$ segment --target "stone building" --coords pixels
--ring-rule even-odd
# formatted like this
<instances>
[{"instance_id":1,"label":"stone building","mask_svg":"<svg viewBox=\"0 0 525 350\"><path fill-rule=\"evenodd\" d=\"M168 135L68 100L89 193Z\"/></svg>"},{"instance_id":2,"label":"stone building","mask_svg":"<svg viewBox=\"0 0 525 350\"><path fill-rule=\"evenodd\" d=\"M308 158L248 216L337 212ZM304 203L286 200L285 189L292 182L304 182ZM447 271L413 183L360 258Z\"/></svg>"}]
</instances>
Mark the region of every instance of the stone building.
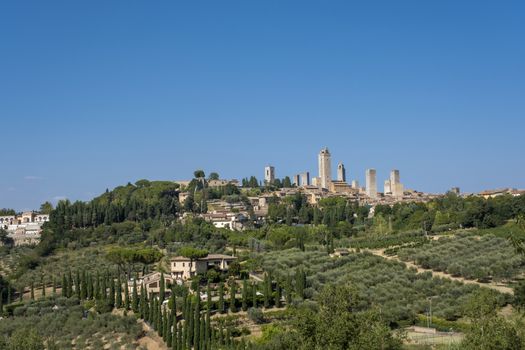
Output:
<instances>
[{"instance_id":1,"label":"stone building","mask_svg":"<svg viewBox=\"0 0 525 350\"><path fill-rule=\"evenodd\" d=\"M265 177L264 175L265 183L268 184L272 184L275 180L275 169L273 166L269 165L265 167Z\"/></svg>"},{"instance_id":2,"label":"stone building","mask_svg":"<svg viewBox=\"0 0 525 350\"><path fill-rule=\"evenodd\" d=\"M175 257L170 260L171 275L174 280L186 280L198 274L202 274L207 272L209 268L216 268L222 271L228 270L231 263L237 260L237 257L221 254L210 254L206 257L192 261L188 258L180 256Z\"/></svg>"},{"instance_id":3,"label":"stone building","mask_svg":"<svg viewBox=\"0 0 525 350\"><path fill-rule=\"evenodd\" d=\"M329 185L332 179L331 176L331 155L328 148L324 147L320 152L318 158L319 168L319 172L320 184L317 184L322 188L329 189Z\"/></svg>"},{"instance_id":4,"label":"stone building","mask_svg":"<svg viewBox=\"0 0 525 350\"><path fill-rule=\"evenodd\" d=\"M369 198L377 198L377 189L376 174L376 170L374 169L367 169L366 172L366 193Z\"/></svg>"},{"instance_id":5,"label":"stone building","mask_svg":"<svg viewBox=\"0 0 525 350\"><path fill-rule=\"evenodd\" d=\"M337 181L342 182L346 182L346 171L343 163L339 163L338 165L337 172Z\"/></svg>"}]
</instances>

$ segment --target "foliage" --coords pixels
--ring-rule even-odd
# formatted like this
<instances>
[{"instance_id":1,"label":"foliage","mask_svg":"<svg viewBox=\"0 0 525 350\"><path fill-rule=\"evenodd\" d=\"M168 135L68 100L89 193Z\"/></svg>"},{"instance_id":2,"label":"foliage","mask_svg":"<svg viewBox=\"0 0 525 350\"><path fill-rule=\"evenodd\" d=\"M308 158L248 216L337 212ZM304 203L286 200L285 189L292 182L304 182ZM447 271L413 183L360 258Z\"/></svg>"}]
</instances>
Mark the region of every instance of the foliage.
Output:
<instances>
[{"instance_id":1,"label":"foliage","mask_svg":"<svg viewBox=\"0 0 525 350\"><path fill-rule=\"evenodd\" d=\"M492 278L496 280L509 279L513 277L521 271L524 265L524 259L517 254L511 244L505 239L488 235L480 237L468 235L460 235L455 237L444 237L416 247L402 248L397 253L400 259L407 261L413 261L424 268L430 268L437 271L443 271L455 276L462 276L468 279L488 280Z\"/></svg>"},{"instance_id":2,"label":"foliage","mask_svg":"<svg viewBox=\"0 0 525 350\"><path fill-rule=\"evenodd\" d=\"M276 276L283 286L285 293L291 288L298 297L297 283L292 283L289 278L297 272L303 270L306 274L306 287L303 292L307 300L315 297L326 284L344 284L351 283L368 304L380 306L385 320L395 324L402 320L413 321L416 314L425 313L428 307L427 297L433 297L433 311L436 316L450 320L454 320L463 315L464 311L462 305L473 291L477 290L479 286L438 278L433 278L430 273L416 273L415 269L407 269L403 263L387 260L368 253L352 254L338 258L331 258L321 251L309 251L305 252L295 249L284 251L268 253L264 255L262 265ZM508 301L506 296L499 294L499 302L502 306Z\"/></svg>"}]
</instances>

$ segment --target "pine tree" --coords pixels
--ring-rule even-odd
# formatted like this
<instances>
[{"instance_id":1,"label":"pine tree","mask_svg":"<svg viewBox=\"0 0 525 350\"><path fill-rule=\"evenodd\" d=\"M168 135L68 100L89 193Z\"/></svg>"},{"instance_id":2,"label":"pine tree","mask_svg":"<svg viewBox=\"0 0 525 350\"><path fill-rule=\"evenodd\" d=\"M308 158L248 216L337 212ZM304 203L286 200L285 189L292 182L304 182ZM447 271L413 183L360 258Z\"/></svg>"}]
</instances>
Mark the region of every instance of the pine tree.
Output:
<instances>
[{"instance_id":1,"label":"pine tree","mask_svg":"<svg viewBox=\"0 0 525 350\"><path fill-rule=\"evenodd\" d=\"M242 309L243 311L247 311L248 307L248 284L246 279L245 277L243 281L242 298Z\"/></svg>"},{"instance_id":2,"label":"pine tree","mask_svg":"<svg viewBox=\"0 0 525 350\"><path fill-rule=\"evenodd\" d=\"M224 313L225 312L224 297L224 286L223 282L220 282L219 287L219 301L218 308L220 313Z\"/></svg>"},{"instance_id":3,"label":"pine tree","mask_svg":"<svg viewBox=\"0 0 525 350\"><path fill-rule=\"evenodd\" d=\"M162 303L165 299L165 281L163 272L161 272L161 274L159 284L159 298L161 302Z\"/></svg>"},{"instance_id":4,"label":"pine tree","mask_svg":"<svg viewBox=\"0 0 525 350\"><path fill-rule=\"evenodd\" d=\"M236 284L235 280L233 280L230 289L230 311L233 313L237 312L236 303Z\"/></svg>"},{"instance_id":5,"label":"pine tree","mask_svg":"<svg viewBox=\"0 0 525 350\"><path fill-rule=\"evenodd\" d=\"M136 280L133 281L132 300L132 310L135 312L133 313L138 313L139 309L138 308L138 296Z\"/></svg>"}]
</instances>

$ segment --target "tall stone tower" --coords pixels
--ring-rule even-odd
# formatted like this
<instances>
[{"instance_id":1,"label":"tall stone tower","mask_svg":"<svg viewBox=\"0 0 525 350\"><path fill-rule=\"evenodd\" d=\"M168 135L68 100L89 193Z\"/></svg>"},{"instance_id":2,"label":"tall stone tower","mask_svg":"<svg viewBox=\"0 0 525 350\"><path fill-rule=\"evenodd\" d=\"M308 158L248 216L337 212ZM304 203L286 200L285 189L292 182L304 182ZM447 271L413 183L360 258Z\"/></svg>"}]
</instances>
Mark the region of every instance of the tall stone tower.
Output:
<instances>
[{"instance_id":1,"label":"tall stone tower","mask_svg":"<svg viewBox=\"0 0 525 350\"><path fill-rule=\"evenodd\" d=\"M337 172L337 180L342 182L346 182L346 171L343 163L339 163L338 165Z\"/></svg>"},{"instance_id":2,"label":"tall stone tower","mask_svg":"<svg viewBox=\"0 0 525 350\"><path fill-rule=\"evenodd\" d=\"M374 169L367 169L366 172L366 193L368 197L373 198L377 198L377 189L376 174L376 170Z\"/></svg>"},{"instance_id":3,"label":"tall stone tower","mask_svg":"<svg viewBox=\"0 0 525 350\"><path fill-rule=\"evenodd\" d=\"M320 187L323 188L328 189L331 182L331 156L329 150L325 147L320 151L318 159L319 159L319 169Z\"/></svg>"},{"instance_id":4,"label":"tall stone tower","mask_svg":"<svg viewBox=\"0 0 525 350\"><path fill-rule=\"evenodd\" d=\"M269 165L265 167L265 177L264 177L266 185L267 184L271 184L274 182L275 178L275 169L273 166Z\"/></svg>"},{"instance_id":5,"label":"tall stone tower","mask_svg":"<svg viewBox=\"0 0 525 350\"><path fill-rule=\"evenodd\" d=\"M400 182L400 174L399 170L392 170L390 174L390 184L391 192L394 197L403 197L404 189L403 185Z\"/></svg>"}]
</instances>

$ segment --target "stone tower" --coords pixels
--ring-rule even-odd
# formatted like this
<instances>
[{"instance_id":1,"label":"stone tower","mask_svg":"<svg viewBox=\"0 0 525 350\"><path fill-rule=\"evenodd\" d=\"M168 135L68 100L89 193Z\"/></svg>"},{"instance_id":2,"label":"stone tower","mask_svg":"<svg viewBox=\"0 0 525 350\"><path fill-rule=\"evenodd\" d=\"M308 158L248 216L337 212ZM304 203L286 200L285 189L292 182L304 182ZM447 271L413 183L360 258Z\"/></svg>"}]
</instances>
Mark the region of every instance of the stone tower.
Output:
<instances>
[{"instance_id":1,"label":"stone tower","mask_svg":"<svg viewBox=\"0 0 525 350\"><path fill-rule=\"evenodd\" d=\"M323 188L328 189L331 182L331 156L329 150L325 147L320 151L319 156L319 169L320 187Z\"/></svg>"},{"instance_id":2,"label":"stone tower","mask_svg":"<svg viewBox=\"0 0 525 350\"><path fill-rule=\"evenodd\" d=\"M265 167L265 177L264 177L266 185L267 184L271 184L274 182L275 178L275 169L273 166L269 165Z\"/></svg>"},{"instance_id":3,"label":"stone tower","mask_svg":"<svg viewBox=\"0 0 525 350\"><path fill-rule=\"evenodd\" d=\"M373 198L377 198L377 189L376 174L376 170L374 169L367 169L366 172L366 193L368 197Z\"/></svg>"},{"instance_id":4,"label":"stone tower","mask_svg":"<svg viewBox=\"0 0 525 350\"><path fill-rule=\"evenodd\" d=\"M346 182L346 171L343 163L339 163L338 165L337 172L337 180L342 182Z\"/></svg>"}]
</instances>

